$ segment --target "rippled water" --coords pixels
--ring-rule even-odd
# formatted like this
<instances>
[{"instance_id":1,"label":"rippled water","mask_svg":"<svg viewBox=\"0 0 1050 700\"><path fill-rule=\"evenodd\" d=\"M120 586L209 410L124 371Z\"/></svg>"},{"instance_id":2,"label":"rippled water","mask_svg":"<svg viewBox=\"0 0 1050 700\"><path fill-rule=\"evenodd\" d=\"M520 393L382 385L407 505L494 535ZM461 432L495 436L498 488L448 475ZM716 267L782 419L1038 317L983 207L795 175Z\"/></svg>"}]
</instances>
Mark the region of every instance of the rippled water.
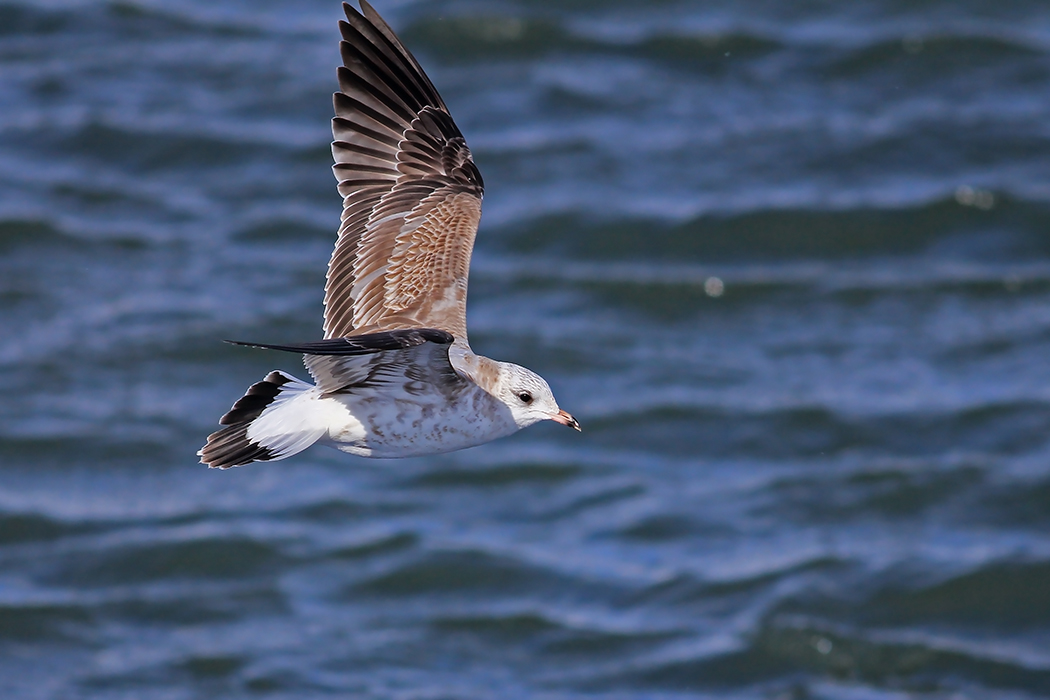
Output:
<instances>
[{"instance_id":1,"label":"rippled water","mask_svg":"<svg viewBox=\"0 0 1050 700\"><path fill-rule=\"evenodd\" d=\"M585 427L582 436L548 424L470 451L426 459L369 462L319 448L286 461L216 473L196 464L195 451L239 392L276 365L305 377L295 358L220 344L221 337L284 343L319 338L323 276L339 214L328 149L339 9L337 2L76 2L0 0L0 692L4 698L300 698L1047 697L1050 682L1050 11L1038 0L797 2L377 2L427 68L470 142L488 187L471 284L471 341L477 351L539 370Z\"/></svg>"}]
</instances>

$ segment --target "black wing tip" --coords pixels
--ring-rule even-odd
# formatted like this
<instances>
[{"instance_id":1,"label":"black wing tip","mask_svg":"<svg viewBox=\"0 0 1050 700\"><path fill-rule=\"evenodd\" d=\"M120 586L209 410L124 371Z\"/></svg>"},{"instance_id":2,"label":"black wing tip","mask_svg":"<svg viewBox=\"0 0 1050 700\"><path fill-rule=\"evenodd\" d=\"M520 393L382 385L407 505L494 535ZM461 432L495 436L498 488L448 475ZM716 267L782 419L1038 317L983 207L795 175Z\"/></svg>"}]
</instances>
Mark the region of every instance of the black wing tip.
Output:
<instances>
[{"instance_id":1,"label":"black wing tip","mask_svg":"<svg viewBox=\"0 0 1050 700\"><path fill-rule=\"evenodd\" d=\"M414 328L412 329L401 329L335 338L302 345L304 354L349 355L364 355L378 352L400 350L418 346L430 342L441 345L451 345L455 340L453 335L443 330L430 328Z\"/></svg>"},{"instance_id":2,"label":"black wing tip","mask_svg":"<svg viewBox=\"0 0 1050 700\"><path fill-rule=\"evenodd\" d=\"M350 12L346 10L348 9L356 15L362 17L378 28L382 29L385 27L389 30L386 22L367 0L358 0L361 9L359 10L346 2L342 4L349 20L351 17Z\"/></svg>"},{"instance_id":3,"label":"black wing tip","mask_svg":"<svg viewBox=\"0 0 1050 700\"><path fill-rule=\"evenodd\" d=\"M342 355L347 356L373 354L379 352L406 349L430 342L440 345L450 345L455 342L455 337L446 331L433 328L414 328L385 331L341 337L290 345L255 343L229 340L223 341L234 345L314 355Z\"/></svg>"},{"instance_id":4,"label":"black wing tip","mask_svg":"<svg viewBox=\"0 0 1050 700\"><path fill-rule=\"evenodd\" d=\"M256 461L270 461L276 458L277 454L265 447L250 440L247 436L249 422L228 426L209 435L205 445L198 453L201 462L210 468L225 469L240 466L244 466Z\"/></svg>"},{"instance_id":5,"label":"black wing tip","mask_svg":"<svg viewBox=\"0 0 1050 700\"><path fill-rule=\"evenodd\" d=\"M278 371L272 371L261 381L251 385L245 393L219 421L223 428L211 434L198 454L201 462L212 468L225 469L249 464L256 461L270 461L279 456L268 448L250 440L247 435L248 426L277 398L285 384L292 382L293 378Z\"/></svg>"},{"instance_id":6,"label":"black wing tip","mask_svg":"<svg viewBox=\"0 0 1050 700\"><path fill-rule=\"evenodd\" d=\"M347 20L340 20L340 25L345 23L351 25L362 20L380 31L385 27L390 31L386 23L375 9L365 0L358 0L360 5L360 9L345 1L341 4Z\"/></svg>"},{"instance_id":7,"label":"black wing tip","mask_svg":"<svg viewBox=\"0 0 1050 700\"><path fill-rule=\"evenodd\" d=\"M280 349L279 347L271 345L251 342L240 341L228 339L223 339L222 342L236 346L243 347L247 347L261 349Z\"/></svg>"},{"instance_id":8,"label":"black wing tip","mask_svg":"<svg viewBox=\"0 0 1050 700\"><path fill-rule=\"evenodd\" d=\"M283 386L294 379L278 371L272 371L261 381L251 385L247 391L219 421L221 425L247 424L259 416L276 398L280 393Z\"/></svg>"}]
</instances>

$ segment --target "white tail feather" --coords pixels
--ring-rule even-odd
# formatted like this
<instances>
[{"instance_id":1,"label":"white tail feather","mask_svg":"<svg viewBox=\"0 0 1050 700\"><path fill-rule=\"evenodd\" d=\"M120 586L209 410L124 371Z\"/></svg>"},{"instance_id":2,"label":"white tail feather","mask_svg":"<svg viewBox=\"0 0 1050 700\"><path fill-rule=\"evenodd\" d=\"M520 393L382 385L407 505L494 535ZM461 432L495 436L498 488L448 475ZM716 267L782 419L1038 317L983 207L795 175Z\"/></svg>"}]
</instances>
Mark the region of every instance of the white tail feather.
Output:
<instances>
[{"instance_id":1,"label":"white tail feather","mask_svg":"<svg viewBox=\"0 0 1050 700\"><path fill-rule=\"evenodd\" d=\"M322 437L327 431L327 427L317 414L316 408L318 396L314 386L280 371L273 371L262 381L251 386L245 394L220 421L225 427L209 436L207 443L198 453L202 462L212 467L223 468L245 465L255 461L270 461L283 459L302 451Z\"/></svg>"},{"instance_id":2,"label":"white tail feather","mask_svg":"<svg viewBox=\"0 0 1050 700\"><path fill-rule=\"evenodd\" d=\"M249 424L246 435L248 439L265 447L274 454L273 460L283 459L302 451L313 444L327 432L327 425L317 419L316 403L319 397L313 392L314 386L297 379L295 384L290 383L283 386L282 390L271 404L254 420Z\"/></svg>"}]
</instances>

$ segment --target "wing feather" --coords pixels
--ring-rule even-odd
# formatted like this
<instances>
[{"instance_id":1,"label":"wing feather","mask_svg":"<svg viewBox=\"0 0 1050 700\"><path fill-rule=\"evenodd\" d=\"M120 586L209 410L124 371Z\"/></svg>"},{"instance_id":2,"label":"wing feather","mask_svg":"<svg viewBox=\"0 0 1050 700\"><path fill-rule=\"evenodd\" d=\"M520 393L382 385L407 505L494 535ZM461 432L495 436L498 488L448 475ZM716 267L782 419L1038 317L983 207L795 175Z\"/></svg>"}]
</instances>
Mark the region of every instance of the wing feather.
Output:
<instances>
[{"instance_id":1,"label":"wing feather","mask_svg":"<svg viewBox=\"0 0 1050 700\"><path fill-rule=\"evenodd\" d=\"M470 257L481 212L483 182L466 143L429 78L387 24L362 0L362 14L345 3L346 22L340 22L342 66L338 71L340 91L334 95L333 143L334 171L344 203L339 236L329 264L325 298L325 338L348 336L365 327L378 329L433 328L451 333L459 343L466 344L465 304Z\"/></svg>"},{"instance_id":2,"label":"wing feather","mask_svg":"<svg viewBox=\"0 0 1050 700\"><path fill-rule=\"evenodd\" d=\"M432 386L449 397L469 387L469 382L461 377L450 363L448 351L455 338L445 331L429 328L417 328L409 330L382 331L291 345L282 345L226 341L239 345L304 354L304 362L319 388L326 393L360 393L398 382L404 386L413 381L422 386ZM228 419L237 409L252 408L243 398L222 421L233 422Z\"/></svg>"},{"instance_id":3,"label":"wing feather","mask_svg":"<svg viewBox=\"0 0 1050 700\"><path fill-rule=\"evenodd\" d=\"M413 384L418 392L428 387L435 388L450 399L469 387L469 383L456 372L449 360L449 342L425 342L421 344L360 354L304 354L304 363L320 389L329 394L362 393L374 390L383 390L386 385L399 385L404 389L411 391Z\"/></svg>"}]
</instances>

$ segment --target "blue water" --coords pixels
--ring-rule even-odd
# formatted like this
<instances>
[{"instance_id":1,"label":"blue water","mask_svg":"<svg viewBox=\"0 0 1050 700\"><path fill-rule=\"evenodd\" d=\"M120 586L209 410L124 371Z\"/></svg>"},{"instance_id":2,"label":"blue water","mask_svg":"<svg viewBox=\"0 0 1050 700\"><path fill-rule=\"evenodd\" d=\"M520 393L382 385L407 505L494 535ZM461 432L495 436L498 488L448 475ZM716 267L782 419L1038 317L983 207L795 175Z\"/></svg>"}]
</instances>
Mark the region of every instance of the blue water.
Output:
<instances>
[{"instance_id":1,"label":"blue water","mask_svg":"<svg viewBox=\"0 0 1050 700\"><path fill-rule=\"evenodd\" d=\"M216 472L196 464L195 451L244 388L275 367L306 376L293 357L221 344L223 337L279 343L319 338L323 276L340 215L328 147L340 11L338 2L72 2L0 0L0 697L16 699L377 698L1033 698L1050 696L1050 8L1035 0L779 2L389 2L377 5L430 73L471 146L488 188L471 278L470 337L476 351L540 371L585 432L545 424L474 450L425 459L369 462L318 447L287 461Z\"/></svg>"}]
</instances>

